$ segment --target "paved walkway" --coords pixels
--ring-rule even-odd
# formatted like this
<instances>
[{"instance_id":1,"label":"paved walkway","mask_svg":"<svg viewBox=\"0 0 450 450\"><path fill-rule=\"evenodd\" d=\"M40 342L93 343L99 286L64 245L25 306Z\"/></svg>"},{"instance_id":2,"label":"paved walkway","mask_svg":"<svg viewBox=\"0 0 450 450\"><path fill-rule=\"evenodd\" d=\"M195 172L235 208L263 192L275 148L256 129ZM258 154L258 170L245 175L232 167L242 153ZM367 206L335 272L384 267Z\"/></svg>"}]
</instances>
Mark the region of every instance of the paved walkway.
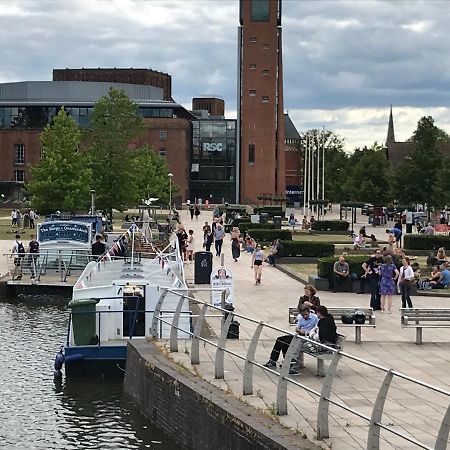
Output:
<instances>
[{"instance_id":1,"label":"paved walkway","mask_svg":"<svg viewBox=\"0 0 450 450\"><path fill-rule=\"evenodd\" d=\"M400 327L400 297L395 295L392 315L377 313L377 327L362 329L362 345L355 344L353 329L343 328L339 332L347 335L345 351L388 368L393 368L406 374L450 391L450 354L449 350L450 329L424 329L424 346L415 345L415 331L411 329L405 330ZM230 238L228 234L224 241L225 266L232 270L235 284L235 307L237 313L267 322L274 326L288 330L288 307L297 305L298 297L303 291L303 285L275 268L264 265L261 285L255 287L250 255L243 253L236 264L232 259ZM383 423L392 423L396 430L406 432L433 448L439 426L449 402L448 398L438 395L405 381L395 379L388 396ZM236 358L225 357L225 380L214 380L214 348L202 345L201 364L195 367L195 372L252 405L269 413L273 412L277 377L255 368L255 396L242 396L242 378L243 362ZM373 404L385 373L347 359L339 363L338 376L333 387L333 396L370 417ZM340 449L365 448L368 428L365 421L332 405L330 409L333 418L330 424L330 437L322 445ZM317 406L317 399L297 386L289 385L289 414L279 418L280 422L307 435L311 439L315 438ZM369 295L327 292L319 292L322 304L329 306L369 306ZM198 221L192 220L184 211L181 218L187 230L194 229L196 250L201 250L202 236L201 229L205 220L211 222L213 212L202 212ZM295 380L320 391L323 379L315 377L315 362L311 357L305 356L306 367ZM255 326L241 320L239 341L227 341L227 347L244 355ZM264 332L261 337L262 345L258 345L257 358L262 364L267 361L276 333ZM415 297L412 302L418 307L450 307L450 299L438 297ZM382 448L418 448L387 432L382 431ZM187 367L191 367L188 353L181 352L172 356ZM193 282L193 262L186 265L187 280ZM220 323L218 319L209 319L212 329L218 331ZM220 258L214 256L214 266L220 265ZM205 293L196 295L204 300L209 299Z\"/></svg>"}]
</instances>

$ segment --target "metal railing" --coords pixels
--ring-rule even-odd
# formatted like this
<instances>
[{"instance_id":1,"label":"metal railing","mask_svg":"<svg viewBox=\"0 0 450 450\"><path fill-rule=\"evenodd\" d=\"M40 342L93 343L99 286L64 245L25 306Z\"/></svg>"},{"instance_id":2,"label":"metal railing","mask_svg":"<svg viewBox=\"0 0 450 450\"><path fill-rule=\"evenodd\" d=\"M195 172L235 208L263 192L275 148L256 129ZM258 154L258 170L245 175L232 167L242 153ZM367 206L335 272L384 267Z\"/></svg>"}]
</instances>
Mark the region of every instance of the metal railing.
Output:
<instances>
[{"instance_id":1,"label":"metal railing","mask_svg":"<svg viewBox=\"0 0 450 450\"><path fill-rule=\"evenodd\" d=\"M278 376L276 395L276 411L279 416L288 414L288 401L287 392L288 384L300 387L318 399L317 418L317 439L329 438L329 406L333 405L365 421L369 425L367 441L367 449L374 450L380 448L380 431L384 430L420 448L442 450L447 449L450 427L450 402L441 421L434 447L430 447L404 432L397 431L392 424L383 424L382 419L385 404L393 378L407 381L443 396L446 402L450 399L450 392L417 379L395 370L384 367L353 355L316 342L315 344L332 355L320 392L288 377L291 359L295 354L301 342L307 340L307 338L265 323L199 300L173 289L163 289L155 308L152 327L152 337L158 340L158 322L162 321L171 327L169 343L170 352L178 352L177 332L181 310L185 301L192 301L202 306L192 333L190 360L192 365L200 364L199 342L216 347L214 370L216 379L224 379L224 358L225 354L244 361L242 384L242 392L244 396L253 394L253 367L258 367L263 370ZM338 364L342 357L384 373L384 379L378 391L370 416L359 411L331 397ZM258 363L255 359L256 350L263 328L295 336L290 343L279 373ZM227 336L232 320L236 317L256 326L250 341L246 354L240 354L226 348ZM222 322L217 343L200 335L208 308L228 315ZM168 292L180 297L171 322L161 316L164 300Z\"/></svg>"}]
</instances>

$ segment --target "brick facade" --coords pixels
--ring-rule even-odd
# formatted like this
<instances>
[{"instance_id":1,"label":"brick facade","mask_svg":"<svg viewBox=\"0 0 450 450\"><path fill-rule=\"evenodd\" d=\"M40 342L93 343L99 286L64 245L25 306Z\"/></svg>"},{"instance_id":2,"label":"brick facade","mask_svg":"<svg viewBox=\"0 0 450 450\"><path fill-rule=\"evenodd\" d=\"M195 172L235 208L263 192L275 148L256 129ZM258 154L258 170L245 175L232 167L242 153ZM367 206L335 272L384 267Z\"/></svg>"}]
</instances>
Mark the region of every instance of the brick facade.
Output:
<instances>
[{"instance_id":1,"label":"brick facade","mask_svg":"<svg viewBox=\"0 0 450 450\"><path fill-rule=\"evenodd\" d=\"M193 98L192 103L192 110L207 110L211 116L218 116L223 117L225 114L225 104L223 99L215 98Z\"/></svg>"}]
</instances>

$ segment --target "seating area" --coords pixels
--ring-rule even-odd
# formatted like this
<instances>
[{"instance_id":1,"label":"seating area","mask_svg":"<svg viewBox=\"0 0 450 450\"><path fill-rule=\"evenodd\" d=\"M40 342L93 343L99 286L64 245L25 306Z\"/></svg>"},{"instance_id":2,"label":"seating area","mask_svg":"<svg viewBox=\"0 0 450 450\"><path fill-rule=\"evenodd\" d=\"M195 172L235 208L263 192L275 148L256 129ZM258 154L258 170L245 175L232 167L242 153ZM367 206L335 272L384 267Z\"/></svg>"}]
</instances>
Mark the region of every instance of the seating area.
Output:
<instances>
[{"instance_id":1,"label":"seating area","mask_svg":"<svg viewBox=\"0 0 450 450\"><path fill-rule=\"evenodd\" d=\"M412 309L402 308L401 311L401 324L402 328L416 328L416 345L423 345L423 328L450 328L450 308L410 308Z\"/></svg>"},{"instance_id":2,"label":"seating area","mask_svg":"<svg viewBox=\"0 0 450 450\"><path fill-rule=\"evenodd\" d=\"M376 327L376 318L371 307L328 307L328 312L333 315L337 328L351 327L355 328L355 342L359 344L362 342L362 328L372 327L372 328ZM358 311L364 312L365 317L365 321L363 324L354 322L350 324L346 324L342 323L342 316L346 314L354 314ZM289 324L294 326L297 322L297 317L298 313L297 306L293 308L289 308Z\"/></svg>"}]
</instances>

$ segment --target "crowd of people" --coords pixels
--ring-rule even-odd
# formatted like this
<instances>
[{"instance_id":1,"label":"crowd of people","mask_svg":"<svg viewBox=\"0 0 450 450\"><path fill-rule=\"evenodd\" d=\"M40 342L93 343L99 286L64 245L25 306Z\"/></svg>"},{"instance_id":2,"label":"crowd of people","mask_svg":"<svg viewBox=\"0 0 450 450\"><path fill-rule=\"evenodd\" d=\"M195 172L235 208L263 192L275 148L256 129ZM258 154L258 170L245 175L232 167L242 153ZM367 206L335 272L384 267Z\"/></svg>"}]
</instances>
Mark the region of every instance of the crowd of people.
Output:
<instances>
[{"instance_id":1,"label":"crowd of people","mask_svg":"<svg viewBox=\"0 0 450 450\"><path fill-rule=\"evenodd\" d=\"M13 230L26 229L35 229L36 225L36 221L38 217L37 213L32 209L28 209L22 214L20 210L14 208L11 212L11 227Z\"/></svg>"}]
</instances>

